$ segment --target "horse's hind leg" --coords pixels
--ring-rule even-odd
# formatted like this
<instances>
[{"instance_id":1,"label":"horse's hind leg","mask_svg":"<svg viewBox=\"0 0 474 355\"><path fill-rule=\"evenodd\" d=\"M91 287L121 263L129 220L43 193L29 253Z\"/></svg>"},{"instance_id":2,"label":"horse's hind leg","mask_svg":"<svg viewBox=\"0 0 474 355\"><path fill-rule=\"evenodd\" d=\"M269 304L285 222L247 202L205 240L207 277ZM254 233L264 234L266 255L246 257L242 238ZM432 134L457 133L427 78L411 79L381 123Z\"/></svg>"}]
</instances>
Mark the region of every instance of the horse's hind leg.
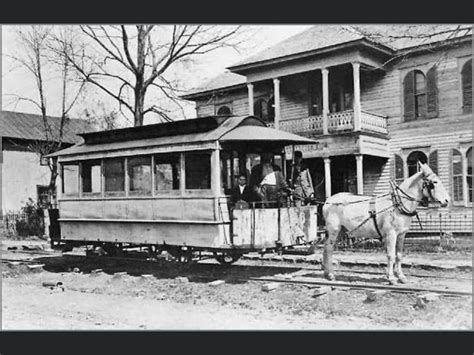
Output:
<instances>
[{"instance_id":1,"label":"horse's hind leg","mask_svg":"<svg viewBox=\"0 0 474 355\"><path fill-rule=\"evenodd\" d=\"M401 283L406 283L407 279L402 270L402 259L404 244L405 233L404 233L397 235L396 248L396 253L395 270L395 274L398 279Z\"/></svg>"},{"instance_id":2,"label":"horse's hind leg","mask_svg":"<svg viewBox=\"0 0 474 355\"><path fill-rule=\"evenodd\" d=\"M341 229L338 219L334 216L329 216L326 220L327 236L324 246L323 257L323 263L324 275L327 279L331 281L335 279L332 258L334 247L337 237Z\"/></svg>"},{"instance_id":3,"label":"horse's hind leg","mask_svg":"<svg viewBox=\"0 0 474 355\"><path fill-rule=\"evenodd\" d=\"M397 238L395 231L391 231L387 234L385 243L387 255L387 278L389 282L389 283L393 285L397 283L397 279L394 275L395 250L396 246Z\"/></svg>"}]
</instances>

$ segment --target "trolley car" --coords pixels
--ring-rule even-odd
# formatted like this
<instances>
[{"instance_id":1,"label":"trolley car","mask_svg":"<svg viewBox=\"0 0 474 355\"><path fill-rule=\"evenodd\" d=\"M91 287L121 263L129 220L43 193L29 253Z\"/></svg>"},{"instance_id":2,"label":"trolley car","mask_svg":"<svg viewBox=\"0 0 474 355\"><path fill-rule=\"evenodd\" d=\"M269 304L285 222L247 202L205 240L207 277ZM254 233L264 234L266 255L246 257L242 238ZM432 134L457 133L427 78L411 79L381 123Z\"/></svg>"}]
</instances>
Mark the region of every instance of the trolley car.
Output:
<instances>
[{"instance_id":1,"label":"trolley car","mask_svg":"<svg viewBox=\"0 0 474 355\"><path fill-rule=\"evenodd\" d=\"M253 116L214 116L209 117L136 127L80 134L84 142L50 155L57 158L61 173L58 192L58 227L51 237L53 242L67 246L102 246L108 253L113 254L127 247L146 246L156 253L165 250L174 255L190 259L196 251L213 252L216 259L222 263L234 262L243 254L252 251L262 252L314 242L317 238L317 206L260 208L251 203L247 208L233 208L229 199L229 190L236 185L236 177L243 173L248 176L253 166L259 163L260 154L266 151L274 153L274 163L281 167L282 172L286 172L285 146L316 143L304 137L270 128L261 120Z\"/></svg>"}]
</instances>

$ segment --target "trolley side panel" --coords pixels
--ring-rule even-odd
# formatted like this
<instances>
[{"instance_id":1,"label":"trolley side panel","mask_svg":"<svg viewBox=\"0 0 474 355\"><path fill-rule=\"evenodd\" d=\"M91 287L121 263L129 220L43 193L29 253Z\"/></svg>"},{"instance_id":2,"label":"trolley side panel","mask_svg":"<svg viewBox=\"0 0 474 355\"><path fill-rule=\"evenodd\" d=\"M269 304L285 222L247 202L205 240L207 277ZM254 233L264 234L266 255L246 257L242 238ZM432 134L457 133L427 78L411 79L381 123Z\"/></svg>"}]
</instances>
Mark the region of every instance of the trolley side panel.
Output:
<instances>
[{"instance_id":1,"label":"trolley side panel","mask_svg":"<svg viewBox=\"0 0 474 355\"><path fill-rule=\"evenodd\" d=\"M245 209L233 211L233 235L234 245L247 248L268 248L275 247L279 241L282 246L288 246L300 244L316 240L317 236L317 206L306 206L304 207L293 207L277 209Z\"/></svg>"},{"instance_id":2,"label":"trolley side panel","mask_svg":"<svg viewBox=\"0 0 474 355\"><path fill-rule=\"evenodd\" d=\"M60 221L61 229L61 239L70 241L95 242L129 243L138 244L163 244L181 246L191 246L205 248L222 248L227 246L222 230L225 229L228 237L228 225L223 226L219 224L202 224L194 223L190 224L182 223L165 223L147 222L139 221L135 222L117 221L112 222L104 221L92 221L88 220L70 221Z\"/></svg>"}]
</instances>

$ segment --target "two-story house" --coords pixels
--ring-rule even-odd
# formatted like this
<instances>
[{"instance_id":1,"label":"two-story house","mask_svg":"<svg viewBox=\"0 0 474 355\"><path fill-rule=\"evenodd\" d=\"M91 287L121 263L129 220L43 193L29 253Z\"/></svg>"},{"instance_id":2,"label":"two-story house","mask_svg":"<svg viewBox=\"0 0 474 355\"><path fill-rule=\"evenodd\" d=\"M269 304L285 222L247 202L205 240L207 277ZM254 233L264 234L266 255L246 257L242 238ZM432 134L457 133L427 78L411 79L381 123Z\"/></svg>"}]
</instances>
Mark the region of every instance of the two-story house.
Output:
<instances>
[{"instance_id":1,"label":"two-story house","mask_svg":"<svg viewBox=\"0 0 474 355\"><path fill-rule=\"evenodd\" d=\"M447 229L472 230L471 214L472 204L472 30L458 30L467 26L447 25L364 25L358 26L336 25L317 25L233 66L226 72L183 97L196 103L197 116L251 114L259 117L275 128L310 137L319 143L310 146L300 147L311 170L318 199L322 200L335 193L344 191L369 195L388 192L390 179L399 182L417 172L417 161L427 162L450 190L453 203L446 209L424 209L424 217L437 222L441 212Z\"/></svg>"}]
</instances>

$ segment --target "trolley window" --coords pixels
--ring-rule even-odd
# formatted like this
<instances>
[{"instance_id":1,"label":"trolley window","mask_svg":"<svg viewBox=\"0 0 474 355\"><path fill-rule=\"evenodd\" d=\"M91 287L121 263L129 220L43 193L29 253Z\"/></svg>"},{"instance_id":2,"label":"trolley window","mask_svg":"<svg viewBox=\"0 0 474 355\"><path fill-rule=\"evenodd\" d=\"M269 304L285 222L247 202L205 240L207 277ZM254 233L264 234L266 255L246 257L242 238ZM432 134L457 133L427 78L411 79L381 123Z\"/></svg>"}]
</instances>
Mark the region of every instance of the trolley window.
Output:
<instances>
[{"instance_id":1,"label":"trolley window","mask_svg":"<svg viewBox=\"0 0 474 355\"><path fill-rule=\"evenodd\" d=\"M154 173L155 171L155 191L160 192L174 190L179 190L180 186L180 156L177 154L171 154L165 155L155 156L154 160L155 162Z\"/></svg>"},{"instance_id":2,"label":"trolley window","mask_svg":"<svg viewBox=\"0 0 474 355\"><path fill-rule=\"evenodd\" d=\"M198 153L185 153L185 183L186 189L211 189L211 163L210 158L211 156L209 152L204 153L200 152Z\"/></svg>"},{"instance_id":3,"label":"trolley window","mask_svg":"<svg viewBox=\"0 0 474 355\"><path fill-rule=\"evenodd\" d=\"M95 160L93 161L86 161L82 162L82 167L81 171L82 179L82 192L88 194L101 194L101 164L100 160Z\"/></svg>"},{"instance_id":4,"label":"trolley window","mask_svg":"<svg viewBox=\"0 0 474 355\"><path fill-rule=\"evenodd\" d=\"M142 156L140 157L132 157L128 158L129 191L129 195L151 195L152 188L151 165L151 156Z\"/></svg>"},{"instance_id":5,"label":"trolley window","mask_svg":"<svg viewBox=\"0 0 474 355\"><path fill-rule=\"evenodd\" d=\"M63 166L62 187L63 194L66 196L79 196L79 168L78 164L68 164Z\"/></svg>"},{"instance_id":6,"label":"trolley window","mask_svg":"<svg viewBox=\"0 0 474 355\"><path fill-rule=\"evenodd\" d=\"M111 159L104 159L104 169L105 191L109 194L123 194L125 191L125 183L124 158L113 158Z\"/></svg>"}]
</instances>

